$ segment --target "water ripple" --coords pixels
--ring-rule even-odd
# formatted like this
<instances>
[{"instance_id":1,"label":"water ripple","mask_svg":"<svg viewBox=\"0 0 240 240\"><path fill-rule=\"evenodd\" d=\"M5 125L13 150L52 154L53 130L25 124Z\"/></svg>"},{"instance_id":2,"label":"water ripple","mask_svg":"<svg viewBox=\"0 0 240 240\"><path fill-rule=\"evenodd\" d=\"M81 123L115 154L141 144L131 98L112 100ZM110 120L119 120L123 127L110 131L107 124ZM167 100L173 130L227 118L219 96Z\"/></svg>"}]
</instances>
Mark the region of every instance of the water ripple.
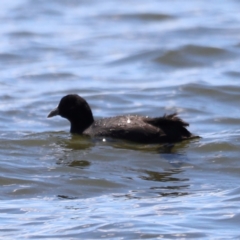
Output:
<instances>
[{"instance_id":1,"label":"water ripple","mask_svg":"<svg viewBox=\"0 0 240 240\"><path fill-rule=\"evenodd\" d=\"M240 22L238 1L187 1L164 2L156 0L144 1L94 1L61 0L45 1L41 0L31 1L17 0L4 2L1 7L0 20L0 61L1 65L0 78L0 160L1 217L0 236L5 239L43 238L92 239L147 239L151 238L192 239L200 238L215 239L239 238L239 176L240 172L239 153L240 132L239 85L240 44L239 29ZM78 93L90 103L95 119L117 115L138 114L152 117L177 112L181 118L190 123L189 130L202 137L198 139L174 144L139 144L123 141L95 139L69 134L69 121L62 118L47 119L47 115L58 103L61 97L70 93Z\"/></svg>"}]
</instances>

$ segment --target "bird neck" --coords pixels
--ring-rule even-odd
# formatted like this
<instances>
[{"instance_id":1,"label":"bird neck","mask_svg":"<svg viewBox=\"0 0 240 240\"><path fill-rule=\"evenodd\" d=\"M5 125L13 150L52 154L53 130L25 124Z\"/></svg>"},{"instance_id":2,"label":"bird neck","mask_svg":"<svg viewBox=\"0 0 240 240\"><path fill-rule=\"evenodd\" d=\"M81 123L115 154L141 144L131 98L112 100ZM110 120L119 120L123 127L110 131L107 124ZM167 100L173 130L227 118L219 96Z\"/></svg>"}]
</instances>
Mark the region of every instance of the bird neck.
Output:
<instances>
[{"instance_id":1,"label":"bird neck","mask_svg":"<svg viewBox=\"0 0 240 240\"><path fill-rule=\"evenodd\" d=\"M92 115L91 113L88 117L84 116L86 117L80 117L75 119L71 121L69 122L71 122L71 126L70 131L72 133L82 134L84 131L85 130L93 124L94 120L93 116Z\"/></svg>"}]
</instances>

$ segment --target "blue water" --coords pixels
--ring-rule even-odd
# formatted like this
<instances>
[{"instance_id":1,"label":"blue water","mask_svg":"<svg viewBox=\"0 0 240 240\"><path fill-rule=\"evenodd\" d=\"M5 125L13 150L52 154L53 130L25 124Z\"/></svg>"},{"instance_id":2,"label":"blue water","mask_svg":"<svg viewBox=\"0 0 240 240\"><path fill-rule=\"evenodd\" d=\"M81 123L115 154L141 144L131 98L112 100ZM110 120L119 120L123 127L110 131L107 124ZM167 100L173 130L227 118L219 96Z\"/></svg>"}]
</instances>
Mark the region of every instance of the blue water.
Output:
<instances>
[{"instance_id":1,"label":"blue water","mask_svg":"<svg viewBox=\"0 0 240 240\"><path fill-rule=\"evenodd\" d=\"M240 145L240 116L239 103L240 27L239 2L234 0L224 1L132 1L82 1L72 0L34 1L16 0L2 3L0 11L0 105L0 239L154 239L160 238L173 239L239 239L240 235L238 228L240 215L239 201L240 197L239 179L240 173L239 153ZM178 143L171 149L159 144L147 145L118 141L103 141L69 134L69 121L59 117L47 119L48 113L55 107L63 95L76 92L88 101L96 118L128 114L155 116L176 112L190 125L189 130L203 138Z\"/></svg>"}]
</instances>

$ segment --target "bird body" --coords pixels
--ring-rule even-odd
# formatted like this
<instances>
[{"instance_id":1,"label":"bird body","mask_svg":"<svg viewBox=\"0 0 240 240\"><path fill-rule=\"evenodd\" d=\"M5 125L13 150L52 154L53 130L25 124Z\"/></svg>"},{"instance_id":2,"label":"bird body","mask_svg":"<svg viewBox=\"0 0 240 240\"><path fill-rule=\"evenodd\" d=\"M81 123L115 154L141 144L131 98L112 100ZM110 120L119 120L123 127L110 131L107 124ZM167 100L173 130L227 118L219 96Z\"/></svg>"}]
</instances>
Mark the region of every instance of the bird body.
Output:
<instances>
[{"instance_id":1,"label":"bird body","mask_svg":"<svg viewBox=\"0 0 240 240\"><path fill-rule=\"evenodd\" d=\"M123 139L141 143L152 143L175 142L196 137L187 130L186 128L189 124L183 121L178 117L176 113L169 115L165 115L162 117L151 118L142 116L134 115L117 116L113 117L100 119L95 121L93 117L92 112L87 102L81 97L72 93L62 98L57 108L52 111L47 117L52 117L58 115L68 119L71 124L70 132L73 133L88 135L92 137L107 137Z\"/></svg>"}]
</instances>

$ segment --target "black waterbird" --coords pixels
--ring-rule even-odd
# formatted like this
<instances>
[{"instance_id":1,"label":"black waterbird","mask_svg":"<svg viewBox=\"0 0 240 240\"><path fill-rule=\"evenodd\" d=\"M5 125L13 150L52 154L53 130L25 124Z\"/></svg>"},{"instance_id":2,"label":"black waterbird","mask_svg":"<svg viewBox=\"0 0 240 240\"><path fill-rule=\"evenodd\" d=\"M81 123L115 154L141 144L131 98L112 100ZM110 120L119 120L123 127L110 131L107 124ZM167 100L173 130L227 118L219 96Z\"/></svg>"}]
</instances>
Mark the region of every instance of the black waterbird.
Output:
<instances>
[{"instance_id":1,"label":"black waterbird","mask_svg":"<svg viewBox=\"0 0 240 240\"><path fill-rule=\"evenodd\" d=\"M58 107L49 113L48 118L58 115L69 120L71 125L70 133L88 135L94 137L107 137L123 139L141 143L154 143L175 142L198 137L188 131L186 127L190 125L179 118L176 113L153 118L134 115L118 116L96 120L95 121L90 107L85 99L75 94L71 94L63 97L60 101Z\"/></svg>"}]
</instances>

